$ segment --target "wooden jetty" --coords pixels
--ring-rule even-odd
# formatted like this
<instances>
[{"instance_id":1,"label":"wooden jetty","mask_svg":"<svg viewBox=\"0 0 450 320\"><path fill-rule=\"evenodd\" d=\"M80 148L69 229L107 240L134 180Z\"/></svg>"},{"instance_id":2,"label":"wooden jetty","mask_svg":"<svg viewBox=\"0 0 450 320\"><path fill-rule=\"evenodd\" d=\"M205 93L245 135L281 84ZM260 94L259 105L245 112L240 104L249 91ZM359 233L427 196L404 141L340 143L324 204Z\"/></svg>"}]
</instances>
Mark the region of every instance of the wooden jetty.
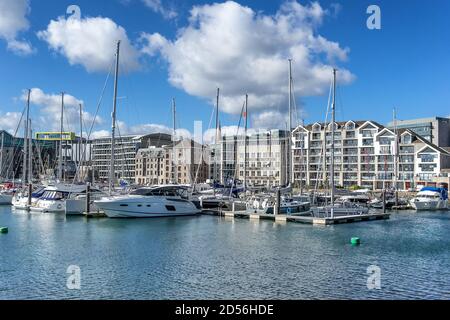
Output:
<instances>
[{"instance_id":1,"label":"wooden jetty","mask_svg":"<svg viewBox=\"0 0 450 320\"><path fill-rule=\"evenodd\" d=\"M348 223L368 221L390 219L390 213L377 212L357 215L351 215L337 216L333 218L330 217L320 218L307 215L299 215L269 214L258 213L246 211L228 211L222 212L209 210L201 213L211 215L218 215L230 218L238 218L256 220L271 220L277 222L291 222L316 225L327 225Z\"/></svg>"}]
</instances>

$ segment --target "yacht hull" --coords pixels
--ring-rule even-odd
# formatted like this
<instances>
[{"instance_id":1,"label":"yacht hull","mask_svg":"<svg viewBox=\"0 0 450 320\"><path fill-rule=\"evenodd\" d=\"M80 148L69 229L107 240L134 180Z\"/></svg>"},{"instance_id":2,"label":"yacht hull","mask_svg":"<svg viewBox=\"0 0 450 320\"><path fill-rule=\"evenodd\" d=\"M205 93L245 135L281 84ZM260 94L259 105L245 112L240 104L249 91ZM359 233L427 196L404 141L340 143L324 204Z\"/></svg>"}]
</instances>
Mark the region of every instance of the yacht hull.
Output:
<instances>
[{"instance_id":1,"label":"yacht hull","mask_svg":"<svg viewBox=\"0 0 450 320\"><path fill-rule=\"evenodd\" d=\"M149 218L185 216L195 215L201 212L191 201L179 199L174 199L146 196L148 197L124 197L116 199L105 199L94 201L94 204L110 218Z\"/></svg>"},{"instance_id":2,"label":"yacht hull","mask_svg":"<svg viewBox=\"0 0 450 320\"><path fill-rule=\"evenodd\" d=\"M418 211L425 210L429 211L430 210L444 210L448 208L447 201L443 200L438 200L434 201L410 201L410 204L414 209Z\"/></svg>"}]
</instances>

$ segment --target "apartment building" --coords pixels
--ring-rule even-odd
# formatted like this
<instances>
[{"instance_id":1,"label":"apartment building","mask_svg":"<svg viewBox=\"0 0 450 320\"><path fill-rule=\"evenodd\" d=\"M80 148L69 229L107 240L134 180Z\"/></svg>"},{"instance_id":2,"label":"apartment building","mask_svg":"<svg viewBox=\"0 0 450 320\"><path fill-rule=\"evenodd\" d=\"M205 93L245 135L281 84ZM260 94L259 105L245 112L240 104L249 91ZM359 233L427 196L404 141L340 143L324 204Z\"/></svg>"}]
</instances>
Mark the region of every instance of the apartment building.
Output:
<instances>
[{"instance_id":1,"label":"apartment building","mask_svg":"<svg viewBox=\"0 0 450 320\"><path fill-rule=\"evenodd\" d=\"M211 177L216 180L222 183L229 183L235 179L244 182L250 186L278 186L288 184L287 178L290 168L288 159L289 139L289 132L282 130L271 130L248 134L245 139L244 135L234 136L224 135L219 142L211 147L214 153L211 157ZM246 171L244 166L246 158Z\"/></svg>"},{"instance_id":2,"label":"apartment building","mask_svg":"<svg viewBox=\"0 0 450 320\"><path fill-rule=\"evenodd\" d=\"M165 145L161 147L151 147L138 150L136 157L136 170L135 183L143 185L163 184L172 183L185 184L204 183L209 177L208 155L210 154L209 150L201 144L189 139L184 139L176 142L175 146L171 145Z\"/></svg>"},{"instance_id":3,"label":"apartment building","mask_svg":"<svg viewBox=\"0 0 450 320\"><path fill-rule=\"evenodd\" d=\"M439 147L450 147L450 118L440 117L431 117L429 118L424 118L408 120L397 120L395 123L393 122L388 123L387 127L393 130L394 126L400 129L409 129L418 135L422 137L435 145Z\"/></svg>"},{"instance_id":4,"label":"apartment building","mask_svg":"<svg viewBox=\"0 0 450 320\"><path fill-rule=\"evenodd\" d=\"M147 148L151 146L158 147L171 144L171 135L162 133L152 133L154 134L142 135L129 135L117 137L115 140L115 150L114 173L116 179L124 179L130 181L135 181L136 156L139 149L143 148ZM109 178L111 154L111 137L92 139L92 167L99 179L105 181Z\"/></svg>"},{"instance_id":5,"label":"apartment building","mask_svg":"<svg viewBox=\"0 0 450 320\"><path fill-rule=\"evenodd\" d=\"M410 129L401 129L396 132L374 121L350 121L344 122L335 122L334 127L334 162L335 184L344 187L349 187L355 185L375 190L379 190L393 186L397 180L397 189L408 189L419 184L426 184L440 176L443 169L450 168L450 155L448 151L437 146ZM321 187L328 186L330 172L331 154L331 124L316 123L306 126L298 126L293 132L293 184L314 187Z\"/></svg>"}]
</instances>

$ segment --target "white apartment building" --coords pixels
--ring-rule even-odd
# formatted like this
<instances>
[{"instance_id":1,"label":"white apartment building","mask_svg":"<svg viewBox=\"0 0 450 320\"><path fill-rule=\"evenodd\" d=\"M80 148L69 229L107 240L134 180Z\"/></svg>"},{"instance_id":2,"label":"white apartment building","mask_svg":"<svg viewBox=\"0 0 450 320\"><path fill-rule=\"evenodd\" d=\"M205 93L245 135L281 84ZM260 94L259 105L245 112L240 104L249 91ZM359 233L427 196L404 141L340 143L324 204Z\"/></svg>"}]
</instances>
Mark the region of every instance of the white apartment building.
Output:
<instances>
[{"instance_id":1,"label":"white apartment building","mask_svg":"<svg viewBox=\"0 0 450 320\"><path fill-rule=\"evenodd\" d=\"M396 143L396 133L374 121L350 121L344 122L336 122L334 126L335 143L334 162L335 182L336 186L349 187L355 185L375 190L379 190L393 186L396 180L398 189L405 190L420 184L431 184L435 178L440 176L443 169L450 168L450 153L446 150L435 145L409 129L401 129L397 131L398 143ZM328 186L330 170L331 154L331 124L316 123L306 126L298 126L293 132L293 184L314 187L321 187Z\"/></svg>"}]
</instances>

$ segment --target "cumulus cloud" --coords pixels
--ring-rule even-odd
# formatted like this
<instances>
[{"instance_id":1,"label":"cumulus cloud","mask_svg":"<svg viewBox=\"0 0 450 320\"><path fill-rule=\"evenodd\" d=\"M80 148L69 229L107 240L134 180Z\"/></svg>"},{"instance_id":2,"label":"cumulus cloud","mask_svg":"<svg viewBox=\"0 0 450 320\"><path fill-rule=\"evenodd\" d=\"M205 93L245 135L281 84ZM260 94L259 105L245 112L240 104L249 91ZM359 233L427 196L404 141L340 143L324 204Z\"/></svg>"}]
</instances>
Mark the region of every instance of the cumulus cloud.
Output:
<instances>
[{"instance_id":1,"label":"cumulus cloud","mask_svg":"<svg viewBox=\"0 0 450 320\"><path fill-rule=\"evenodd\" d=\"M173 133L173 129L167 126L159 124L141 124L129 126L125 122L121 121L117 121L117 130L116 132L117 136L122 135L142 135L154 133L164 133L171 134ZM177 138L184 138L189 139L193 137L189 130L180 128L176 130L176 134ZM110 131L104 130L100 130L92 133L91 137L95 138L112 136L111 135Z\"/></svg>"},{"instance_id":2,"label":"cumulus cloud","mask_svg":"<svg viewBox=\"0 0 450 320\"><path fill-rule=\"evenodd\" d=\"M162 4L161 0L142 0L143 3L149 8L156 13L158 13L162 15L165 19L171 19L176 18L178 14L177 13L173 8L168 8Z\"/></svg>"},{"instance_id":3,"label":"cumulus cloud","mask_svg":"<svg viewBox=\"0 0 450 320\"><path fill-rule=\"evenodd\" d=\"M221 111L233 114L239 114L245 93L249 93L249 109L256 123L264 123L263 118L268 114L257 114L275 109L286 113L288 92L288 58L292 58L295 84L295 93L299 96L320 95L326 93L331 80L333 66L340 61L345 61L350 50L316 33L329 11L324 9L316 2L306 5L302 5L295 1L285 2L274 15L265 15L232 1L222 3L194 6L191 11L188 25L178 30L176 39L170 40L157 33L141 35L142 52L150 56L160 56L168 62L169 82L176 87L182 89L192 95L213 101L217 87L221 87ZM344 84L350 83L354 77L350 71L340 67L339 81Z\"/></svg>"},{"instance_id":4,"label":"cumulus cloud","mask_svg":"<svg viewBox=\"0 0 450 320\"><path fill-rule=\"evenodd\" d=\"M105 71L109 70L114 59L116 50L116 42L121 39L120 64L125 72L136 70L139 66L139 53L133 46L130 41L124 28L118 25L112 20L108 18L98 17L89 17L80 19L59 17L57 20L51 20L46 30L38 31L38 37L48 43L49 47L67 58L71 65L82 65L88 72Z\"/></svg>"},{"instance_id":5,"label":"cumulus cloud","mask_svg":"<svg viewBox=\"0 0 450 320\"><path fill-rule=\"evenodd\" d=\"M61 105L61 94L51 94L45 93L41 88L33 88L31 91L30 100L32 119L32 125L34 129L42 130L59 131L60 129ZM64 94L64 119L63 124L64 130L69 131L79 132L79 104L83 105L83 101L69 94ZM83 119L85 126L90 126L95 117L87 111L83 111ZM28 93L27 90L24 90L20 100L26 101ZM97 116L95 120L96 124L102 124L102 119Z\"/></svg>"},{"instance_id":6,"label":"cumulus cloud","mask_svg":"<svg viewBox=\"0 0 450 320\"><path fill-rule=\"evenodd\" d=\"M7 43L7 48L11 51L19 55L29 55L33 53L34 49L28 41L17 38L20 33L29 29L29 22L26 16L30 13L30 8L28 0L0 0L0 38L4 39Z\"/></svg>"},{"instance_id":7,"label":"cumulus cloud","mask_svg":"<svg viewBox=\"0 0 450 320\"><path fill-rule=\"evenodd\" d=\"M10 134L14 134L19 124L20 119L21 117L21 113L17 112L8 112L4 113L0 112L0 126L1 130L4 130L10 133Z\"/></svg>"}]
</instances>

